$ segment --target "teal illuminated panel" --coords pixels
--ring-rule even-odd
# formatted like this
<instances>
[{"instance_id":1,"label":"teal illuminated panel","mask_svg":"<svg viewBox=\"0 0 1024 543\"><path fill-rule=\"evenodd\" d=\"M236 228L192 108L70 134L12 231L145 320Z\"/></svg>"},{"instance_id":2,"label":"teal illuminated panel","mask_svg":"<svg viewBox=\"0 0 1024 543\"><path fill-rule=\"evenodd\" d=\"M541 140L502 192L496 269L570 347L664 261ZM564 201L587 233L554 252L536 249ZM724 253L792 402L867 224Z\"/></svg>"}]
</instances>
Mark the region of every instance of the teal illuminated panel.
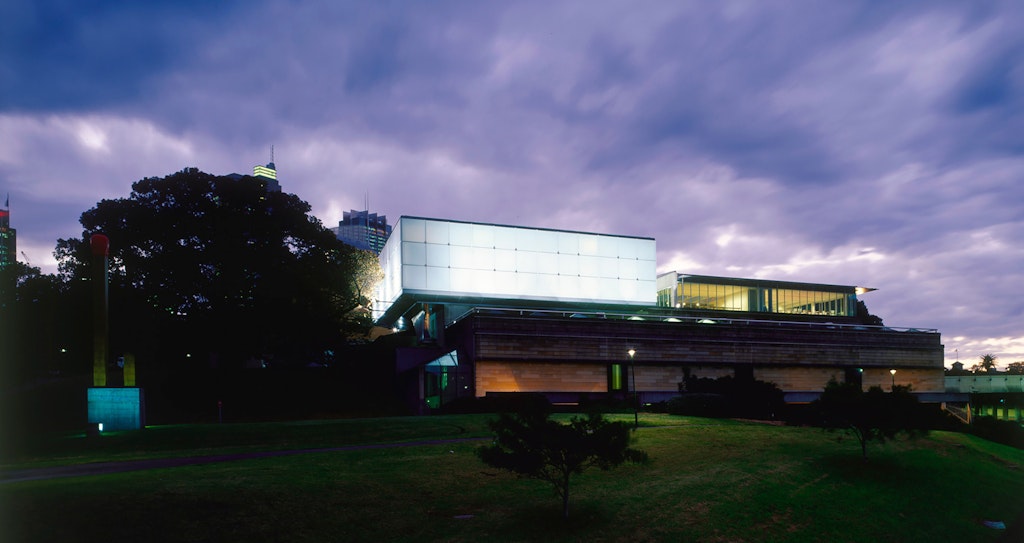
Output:
<instances>
[{"instance_id":1,"label":"teal illuminated panel","mask_svg":"<svg viewBox=\"0 0 1024 543\"><path fill-rule=\"evenodd\" d=\"M116 388L100 387L93 387L88 389L88 423L93 424L102 424L102 431L140 430L144 425L144 399L142 389L133 387Z\"/></svg>"}]
</instances>

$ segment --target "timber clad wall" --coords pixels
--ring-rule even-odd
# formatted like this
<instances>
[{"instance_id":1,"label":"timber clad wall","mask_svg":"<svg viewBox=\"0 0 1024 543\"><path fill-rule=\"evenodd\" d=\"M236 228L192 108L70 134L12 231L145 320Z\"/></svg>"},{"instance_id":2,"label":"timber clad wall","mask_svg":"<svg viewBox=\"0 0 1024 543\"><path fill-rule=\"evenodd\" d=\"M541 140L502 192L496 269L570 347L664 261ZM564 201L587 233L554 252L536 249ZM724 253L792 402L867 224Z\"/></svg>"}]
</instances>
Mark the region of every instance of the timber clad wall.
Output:
<instances>
[{"instance_id":1,"label":"timber clad wall","mask_svg":"<svg viewBox=\"0 0 1024 543\"><path fill-rule=\"evenodd\" d=\"M476 388L478 397L490 392L607 392L607 366L593 364L500 362L496 361L480 361L476 367ZM811 391L822 390L831 378L843 382L845 371L825 368L754 368L755 379L774 383L785 391ZM635 368L637 390L642 392L675 391L684 379L682 367L640 367ZM903 386L910 385L915 392L933 392L942 386L942 375L933 371L907 370L896 374L895 384ZM864 390L877 385L888 392L894 377L886 370L865 370L863 377ZM691 368L691 375L700 378L716 378L733 375L735 366L708 367ZM624 365L630 390L634 387L628 373L628 366Z\"/></svg>"},{"instance_id":2,"label":"timber clad wall","mask_svg":"<svg viewBox=\"0 0 1024 543\"><path fill-rule=\"evenodd\" d=\"M478 396L483 396L487 392L546 392L550 391L573 392L607 392L607 367L590 364L558 363L560 364L536 363L478 362L476 366L476 388Z\"/></svg>"},{"instance_id":3,"label":"timber clad wall","mask_svg":"<svg viewBox=\"0 0 1024 543\"><path fill-rule=\"evenodd\" d=\"M629 365L628 349L635 349L636 386L639 391L675 391L687 368L693 377L712 378L735 374L737 368L749 367L757 379L773 382L785 391L820 391L831 378L842 381L847 370L861 368L863 387L879 386L888 391L894 378L888 371L896 368L895 383L912 386L915 392L943 392L943 350L938 333L893 331L866 327L855 329L823 324L747 323L704 324L592 319L571 319L475 315L460 324L461 334L471 333L477 397L490 392L598 392L607 391L608 367L613 364Z\"/></svg>"}]
</instances>

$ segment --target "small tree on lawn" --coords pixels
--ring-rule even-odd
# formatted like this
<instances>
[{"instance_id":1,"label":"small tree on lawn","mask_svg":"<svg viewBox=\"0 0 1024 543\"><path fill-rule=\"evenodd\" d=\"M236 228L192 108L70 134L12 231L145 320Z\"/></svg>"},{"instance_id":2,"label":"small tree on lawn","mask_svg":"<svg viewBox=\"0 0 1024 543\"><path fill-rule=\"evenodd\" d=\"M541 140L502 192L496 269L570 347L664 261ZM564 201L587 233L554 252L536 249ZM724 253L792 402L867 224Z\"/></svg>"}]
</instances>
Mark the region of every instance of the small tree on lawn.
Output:
<instances>
[{"instance_id":1,"label":"small tree on lawn","mask_svg":"<svg viewBox=\"0 0 1024 543\"><path fill-rule=\"evenodd\" d=\"M872 387L865 393L857 383L841 383L831 380L820 397L814 404L822 426L830 430L843 430L855 436L860 444L863 459L867 460L867 442L874 441L881 443L902 433L913 437L927 432L927 418L916 398L910 392L910 386L895 386L892 392L886 393L879 387Z\"/></svg>"},{"instance_id":2,"label":"small tree on lawn","mask_svg":"<svg viewBox=\"0 0 1024 543\"><path fill-rule=\"evenodd\" d=\"M492 444L478 449L478 455L485 464L551 483L562 501L564 518L568 518L570 477L574 474L579 474L591 467L607 470L627 462L645 462L647 457L646 453L629 447L631 437L629 425L623 422L609 422L599 414L591 414L584 418L574 416L567 425L551 420L546 410L534 410L515 414L503 414L489 424L496 437Z\"/></svg>"}]
</instances>

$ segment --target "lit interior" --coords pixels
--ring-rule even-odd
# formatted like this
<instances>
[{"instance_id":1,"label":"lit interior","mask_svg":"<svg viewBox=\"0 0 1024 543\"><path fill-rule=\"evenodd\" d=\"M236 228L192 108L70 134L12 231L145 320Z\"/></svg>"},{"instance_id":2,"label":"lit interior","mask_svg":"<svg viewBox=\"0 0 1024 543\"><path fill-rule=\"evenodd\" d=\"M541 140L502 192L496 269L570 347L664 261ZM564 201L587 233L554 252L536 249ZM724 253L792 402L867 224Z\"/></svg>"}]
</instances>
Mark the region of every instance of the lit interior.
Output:
<instances>
[{"instance_id":1,"label":"lit interior","mask_svg":"<svg viewBox=\"0 0 1024 543\"><path fill-rule=\"evenodd\" d=\"M754 280L741 280L734 284L724 278L720 281L715 281L710 278L692 279L682 275L673 287L661 282L657 297L659 306L692 309L828 316L852 316L856 314L856 290L852 287L793 284L793 288L786 288L785 284L777 282L759 284Z\"/></svg>"},{"instance_id":2,"label":"lit interior","mask_svg":"<svg viewBox=\"0 0 1024 543\"><path fill-rule=\"evenodd\" d=\"M656 300L655 241L651 239L415 218L401 217L381 255L381 263L385 276L377 296L385 304L395 301L403 292L409 292L519 299L598 302L652 306Z\"/></svg>"}]
</instances>

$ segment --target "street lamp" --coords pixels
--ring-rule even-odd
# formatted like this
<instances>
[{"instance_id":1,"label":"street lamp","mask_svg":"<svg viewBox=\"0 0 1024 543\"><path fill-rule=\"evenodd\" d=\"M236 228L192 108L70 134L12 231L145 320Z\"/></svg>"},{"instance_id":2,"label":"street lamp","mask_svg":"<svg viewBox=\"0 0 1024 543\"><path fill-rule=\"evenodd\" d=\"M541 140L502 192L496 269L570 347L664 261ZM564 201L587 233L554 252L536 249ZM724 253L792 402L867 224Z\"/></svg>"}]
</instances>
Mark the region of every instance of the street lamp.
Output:
<instances>
[{"instance_id":1,"label":"street lamp","mask_svg":"<svg viewBox=\"0 0 1024 543\"><path fill-rule=\"evenodd\" d=\"M894 391L895 383L895 373L898 371L895 369L890 369L890 373L892 377L892 380L891 391Z\"/></svg>"},{"instance_id":2,"label":"street lamp","mask_svg":"<svg viewBox=\"0 0 1024 543\"><path fill-rule=\"evenodd\" d=\"M635 373L634 358L636 350L631 348L627 351L630 358L630 367L631 379L633 384L634 408L634 428L638 428L638 406L637 389L635 379Z\"/></svg>"}]
</instances>

